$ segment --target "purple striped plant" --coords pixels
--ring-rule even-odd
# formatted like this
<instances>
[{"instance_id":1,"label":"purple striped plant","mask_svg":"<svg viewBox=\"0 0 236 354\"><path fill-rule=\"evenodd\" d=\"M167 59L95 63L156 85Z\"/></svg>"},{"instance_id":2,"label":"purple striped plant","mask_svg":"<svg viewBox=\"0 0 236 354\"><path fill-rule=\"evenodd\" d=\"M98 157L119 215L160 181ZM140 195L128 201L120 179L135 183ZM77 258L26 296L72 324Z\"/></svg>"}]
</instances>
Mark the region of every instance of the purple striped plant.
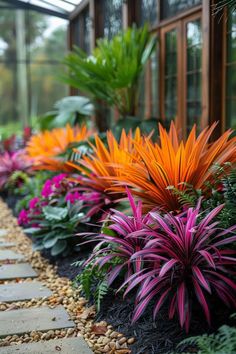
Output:
<instances>
[{"instance_id":1,"label":"purple striped plant","mask_svg":"<svg viewBox=\"0 0 236 354\"><path fill-rule=\"evenodd\" d=\"M144 248L148 239L148 235L153 232L150 226L153 221L151 220L149 214L143 217L142 212L142 202L138 200L137 205L128 189L127 188L127 193L133 216L129 216L124 213L110 208L111 214L109 220L112 224L103 228L103 232L95 237L99 242L91 256L85 264L85 265L95 261L94 265L98 265L100 268L109 263L115 263L116 265L109 270L107 279L110 286L117 276L124 272L125 274L125 279L129 277L133 274L138 274L142 268L142 261L140 256L132 260L132 256Z\"/></svg>"},{"instance_id":2,"label":"purple striped plant","mask_svg":"<svg viewBox=\"0 0 236 354\"><path fill-rule=\"evenodd\" d=\"M200 211L200 201L196 208L189 208L185 213L176 216L169 214L162 216L157 212L150 212L150 217L153 221L153 232L149 233L148 240L144 245L143 249L132 255L130 261L138 259L142 264L142 270L132 275L123 283L122 287L126 287L125 295L137 286L136 303L133 321L137 321L152 299L156 300L153 311L154 319L162 306L167 301L169 308L169 318L172 319L177 312L181 327L185 326L188 332L191 315L191 304L197 300L203 309L206 319L210 324L210 311L208 302L211 296L216 295L228 306L236 306L236 284L233 279L233 270L236 264L235 251L231 248L236 239L236 225L224 230L219 228L218 223L214 219L225 205L220 205L199 221Z\"/></svg>"}]
</instances>

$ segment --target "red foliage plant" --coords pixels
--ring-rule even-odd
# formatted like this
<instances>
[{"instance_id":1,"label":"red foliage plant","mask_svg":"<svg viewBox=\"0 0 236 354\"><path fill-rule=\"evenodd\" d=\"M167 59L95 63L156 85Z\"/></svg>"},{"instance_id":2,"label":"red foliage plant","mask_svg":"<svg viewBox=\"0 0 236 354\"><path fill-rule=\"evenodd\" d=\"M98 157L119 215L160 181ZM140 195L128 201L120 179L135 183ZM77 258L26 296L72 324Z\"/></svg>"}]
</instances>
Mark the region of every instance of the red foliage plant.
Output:
<instances>
[{"instance_id":1,"label":"red foliage plant","mask_svg":"<svg viewBox=\"0 0 236 354\"><path fill-rule=\"evenodd\" d=\"M196 208L190 208L185 212L177 215L169 214L162 215L157 211L153 211L142 217L142 204L140 200L137 206L128 190L128 197L134 216L128 216L116 210L112 210L113 214L110 219L112 223L103 233L97 236L99 243L88 262L95 259L95 264L101 268L105 265L114 262L107 274L108 284L111 284L118 275L123 282L119 290L125 288L124 297L132 290L136 290L136 297L133 321L138 320L153 299L155 303L153 313L155 318L162 305L166 302L169 307L169 316L171 320L177 313L181 327L185 326L187 332L190 324L192 302L198 301L204 312L206 319L210 324L210 310L208 301L211 296L215 296L221 299L228 306L236 306L236 284L233 280L233 268L236 264L235 252L232 248L232 244L236 241L236 226L223 230L219 228L218 223L214 219L225 205L220 205L205 216L200 215L200 200Z\"/></svg>"},{"instance_id":2,"label":"red foliage plant","mask_svg":"<svg viewBox=\"0 0 236 354\"><path fill-rule=\"evenodd\" d=\"M133 255L132 259L141 258L143 262L143 268L141 274L134 274L124 283L128 285L126 294L137 285L140 285L137 294L137 301L133 319L134 322L140 317L152 299L157 298L154 308L154 319L164 302L169 300L169 317L172 318L177 312L181 327L185 326L188 332L191 315L191 304L197 299L203 309L206 319L210 324L210 311L208 301L208 296L216 295L228 306L236 307L236 284L233 280L233 268L236 264L235 252L232 248L232 244L236 241L236 225L224 230L220 229L214 219L225 205L218 206L200 220L200 201L196 208L189 208L185 213L176 216L169 214L162 216L157 212L151 212L150 216L154 223L152 236L142 250Z\"/></svg>"}]
</instances>

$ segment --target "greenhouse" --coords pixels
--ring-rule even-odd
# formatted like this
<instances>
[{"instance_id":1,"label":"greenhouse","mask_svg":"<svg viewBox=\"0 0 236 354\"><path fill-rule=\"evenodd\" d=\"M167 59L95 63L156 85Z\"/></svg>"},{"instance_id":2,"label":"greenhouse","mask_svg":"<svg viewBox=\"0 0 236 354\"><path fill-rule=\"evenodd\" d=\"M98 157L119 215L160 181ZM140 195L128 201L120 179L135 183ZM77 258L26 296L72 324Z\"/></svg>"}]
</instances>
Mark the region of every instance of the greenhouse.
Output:
<instances>
[{"instance_id":1,"label":"greenhouse","mask_svg":"<svg viewBox=\"0 0 236 354\"><path fill-rule=\"evenodd\" d=\"M0 0L0 354L103 354L236 354L236 33L236 0Z\"/></svg>"}]
</instances>

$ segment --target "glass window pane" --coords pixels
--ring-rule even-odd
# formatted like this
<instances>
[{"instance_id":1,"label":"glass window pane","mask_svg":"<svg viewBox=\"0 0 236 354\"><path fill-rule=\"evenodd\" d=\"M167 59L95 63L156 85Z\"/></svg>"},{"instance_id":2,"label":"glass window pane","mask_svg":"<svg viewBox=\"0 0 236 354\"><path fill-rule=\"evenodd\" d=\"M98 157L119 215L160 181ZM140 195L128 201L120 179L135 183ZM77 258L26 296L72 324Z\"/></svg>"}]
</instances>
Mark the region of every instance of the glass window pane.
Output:
<instances>
[{"instance_id":1,"label":"glass window pane","mask_svg":"<svg viewBox=\"0 0 236 354\"><path fill-rule=\"evenodd\" d=\"M17 116L17 82L16 71L17 69L16 64L0 63L0 75L1 79L0 82L0 97L1 101L0 118L0 124L2 125L6 124L10 121L11 122L15 121Z\"/></svg>"},{"instance_id":2,"label":"glass window pane","mask_svg":"<svg viewBox=\"0 0 236 354\"><path fill-rule=\"evenodd\" d=\"M151 57L151 80L152 96L151 115L156 118L160 117L159 116L159 69L158 62L159 64L158 57L158 51L154 51Z\"/></svg>"},{"instance_id":3,"label":"glass window pane","mask_svg":"<svg viewBox=\"0 0 236 354\"><path fill-rule=\"evenodd\" d=\"M226 95L228 98L232 96L236 96L236 64L235 64L227 67L226 72L226 83L227 81L226 90Z\"/></svg>"},{"instance_id":4,"label":"glass window pane","mask_svg":"<svg viewBox=\"0 0 236 354\"><path fill-rule=\"evenodd\" d=\"M227 127L232 127L230 128L236 129L236 99L227 99L226 102L226 123Z\"/></svg>"},{"instance_id":5,"label":"glass window pane","mask_svg":"<svg viewBox=\"0 0 236 354\"><path fill-rule=\"evenodd\" d=\"M161 18L163 19L171 17L177 14L182 11L186 10L197 5L201 4L202 0L160 0L161 2Z\"/></svg>"},{"instance_id":6,"label":"glass window pane","mask_svg":"<svg viewBox=\"0 0 236 354\"><path fill-rule=\"evenodd\" d=\"M236 127L236 110L235 112L236 106L235 100L236 96L236 11L229 10L227 14L227 48L226 69L225 67L226 73L226 128L232 127Z\"/></svg>"},{"instance_id":7,"label":"glass window pane","mask_svg":"<svg viewBox=\"0 0 236 354\"><path fill-rule=\"evenodd\" d=\"M187 109L187 131L190 131L192 127L195 122L199 128L199 125L202 111L201 107L202 95L202 36L201 23L200 19L198 20L188 22L186 27L187 47L187 86L187 103L186 101Z\"/></svg>"},{"instance_id":8,"label":"glass window pane","mask_svg":"<svg viewBox=\"0 0 236 354\"><path fill-rule=\"evenodd\" d=\"M169 122L176 117L177 109L177 33L175 28L165 34L165 100L165 119Z\"/></svg>"},{"instance_id":9,"label":"glass window pane","mask_svg":"<svg viewBox=\"0 0 236 354\"><path fill-rule=\"evenodd\" d=\"M68 21L33 11L17 9L12 6L11 9L1 8L0 15L0 97L1 104L0 117L0 123L9 122L14 121L16 125L29 124L33 113L33 116L44 113L48 110L52 110L55 101L67 94L67 87L59 83L56 77L62 69L58 70L59 64L66 53L67 47L67 29ZM5 7L9 5L5 2Z\"/></svg>"},{"instance_id":10,"label":"glass window pane","mask_svg":"<svg viewBox=\"0 0 236 354\"><path fill-rule=\"evenodd\" d=\"M103 26L104 36L110 39L115 35L121 31L122 27L122 23L123 13L122 9L123 1L121 0L102 0L103 10Z\"/></svg>"},{"instance_id":11,"label":"glass window pane","mask_svg":"<svg viewBox=\"0 0 236 354\"><path fill-rule=\"evenodd\" d=\"M68 89L56 79L61 73L63 68L59 65L41 64L30 64L31 89L31 116L37 116L46 112L52 110L54 103L58 100L64 96L68 95Z\"/></svg>"},{"instance_id":12,"label":"glass window pane","mask_svg":"<svg viewBox=\"0 0 236 354\"><path fill-rule=\"evenodd\" d=\"M227 54L228 52L227 58L227 62L236 62L236 32L232 32L228 34L227 43Z\"/></svg>"},{"instance_id":13,"label":"glass window pane","mask_svg":"<svg viewBox=\"0 0 236 354\"><path fill-rule=\"evenodd\" d=\"M158 8L158 1L156 0L142 0L139 2L139 9L138 7L139 14L138 18L139 17L138 21L140 25L144 25L147 21L151 26L153 26L157 23L158 13L157 14Z\"/></svg>"}]
</instances>

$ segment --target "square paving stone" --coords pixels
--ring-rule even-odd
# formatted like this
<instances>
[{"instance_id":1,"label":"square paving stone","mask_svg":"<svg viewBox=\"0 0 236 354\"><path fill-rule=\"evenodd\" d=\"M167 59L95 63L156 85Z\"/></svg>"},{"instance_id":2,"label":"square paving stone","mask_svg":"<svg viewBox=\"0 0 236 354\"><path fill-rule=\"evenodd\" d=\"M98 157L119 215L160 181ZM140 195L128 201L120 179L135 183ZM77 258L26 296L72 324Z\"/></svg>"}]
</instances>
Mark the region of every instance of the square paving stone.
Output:
<instances>
[{"instance_id":1,"label":"square paving stone","mask_svg":"<svg viewBox=\"0 0 236 354\"><path fill-rule=\"evenodd\" d=\"M0 238L7 236L8 233L7 230L4 229L0 229Z\"/></svg>"},{"instance_id":2,"label":"square paving stone","mask_svg":"<svg viewBox=\"0 0 236 354\"><path fill-rule=\"evenodd\" d=\"M31 266L30 264L26 263L20 263L22 264L17 264L1 265L0 268L0 280L7 280L21 278L33 278L37 277L37 274Z\"/></svg>"},{"instance_id":3,"label":"square paving stone","mask_svg":"<svg viewBox=\"0 0 236 354\"><path fill-rule=\"evenodd\" d=\"M53 309L46 306L41 306L43 307L35 308L21 309L17 310L5 311L0 312L0 337L5 337L9 335L19 335L23 334L28 333L34 330L37 331L44 331L60 329L66 328L70 328L74 327L74 323L70 320L68 315L66 311L63 306L59 306Z\"/></svg>"},{"instance_id":4,"label":"square paving stone","mask_svg":"<svg viewBox=\"0 0 236 354\"><path fill-rule=\"evenodd\" d=\"M6 284L0 285L0 302L14 302L21 301L30 300L33 298L37 298L48 297L52 295L52 292L40 282L29 282L25 283L16 283Z\"/></svg>"},{"instance_id":5,"label":"square paving stone","mask_svg":"<svg viewBox=\"0 0 236 354\"><path fill-rule=\"evenodd\" d=\"M66 338L47 341L42 341L35 343L17 345L6 347L0 348L0 354L50 354L54 353L67 354L90 354L94 353L89 349L84 339L76 337L78 338Z\"/></svg>"},{"instance_id":6,"label":"square paving stone","mask_svg":"<svg viewBox=\"0 0 236 354\"><path fill-rule=\"evenodd\" d=\"M25 257L21 254L18 254L10 250L0 250L0 261L11 260L21 260Z\"/></svg>"},{"instance_id":7,"label":"square paving stone","mask_svg":"<svg viewBox=\"0 0 236 354\"><path fill-rule=\"evenodd\" d=\"M15 243L7 242L1 242L0 240L0 248L6 248L16 246L16 244Z\"/></svg>"}]
</instances>

